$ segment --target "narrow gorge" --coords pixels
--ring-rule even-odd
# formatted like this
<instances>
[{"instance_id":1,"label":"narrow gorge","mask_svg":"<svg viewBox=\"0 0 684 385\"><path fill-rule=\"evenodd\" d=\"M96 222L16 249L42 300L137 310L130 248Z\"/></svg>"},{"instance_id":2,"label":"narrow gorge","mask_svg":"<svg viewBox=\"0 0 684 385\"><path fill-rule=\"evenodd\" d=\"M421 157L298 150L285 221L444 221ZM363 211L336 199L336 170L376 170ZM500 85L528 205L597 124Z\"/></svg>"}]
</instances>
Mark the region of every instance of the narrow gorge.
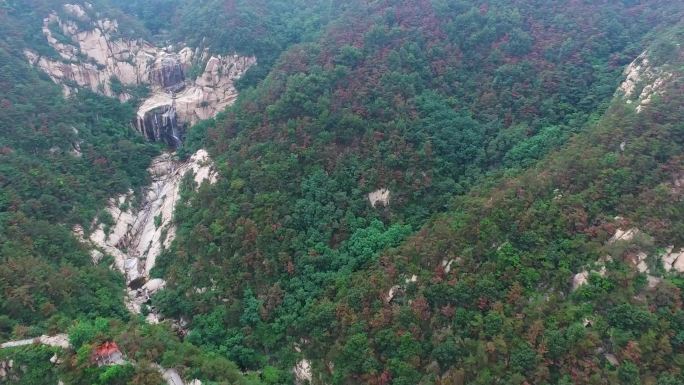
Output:
<instances>
[{"instance_id":1,"label":"narrow gorge","mask_svg":"<svg viewBox=\"0 0 684 385\"><path fill-rule=\"evenodd\" d=\"M217 175L213 168L213 164L206 151L200 149L188 161L178 161L173 153L165 153L154 159L149 169L153 184L146 187L140 195L136 196L133 191L111 199L106 211L113 218L114 224L110 226L98 224L86 239L83 229L78 227L74 230L81 240L91 246L93 263L98 263L104 254L111 255L114 259L115 268L125 275L127 286L126 305L131 312L139 314L143 304L149 301L151 295L164 287L165 283L162 279L150 279L150 273L161 251L169 246L175 237L175 226L173 222L173 213L180 194L181 185L184 177L191 173L194 183L198 186L205 182L214 184ZM148 321L154 323L159 322L159 315L151 310L147 316Z\"/></svg>"},{"instance_id":2,"label":"narrow gorge","mask_svg":"<svg viewBox=\"0 0 684 385\"><path fill-rule=\"evenodd\" d=\"M54 55L41 55L27 48L23 53L31 65L43 71L56 83L62 86L65 97L86 89L126 102L133 98L131 92L137 87L149 87L149 95L142 100L132 123L140 134L149 141L162 142L171 148L178 148L182 143L186 129L201 120L211 118L234 102L237 97L235 82L252 66L256 64L256 58L236 55L211 55L209 51L187 47L158 47L141 39L125 38L119 30L119 21L103 17L88 3L82 4L65 4L62 9L55 10L43 20L42 32L48 44L54 51ZM99 263L105 254L114 257L114 267L125 275L127 286L126 306L131 312L139 314L143 304L149 301L151 295L164 287L165 283L162 279L150 279L150 273L161 251L169 246L175 236L173 213L184 177L191 172L197 186L205 182L214 183L217 176L210 158L205 150L199 150L186 161L178 160L175 153L167 152L154 159L148 170L152 183L137 194L133 191L111 199L106 212L114 220L111 226L94 221L90 229L74 228L75 234L92 249L93 263ZM148 322L159 322L159 315L152 310L147 316Z\"/></svg>"}]
</instances>

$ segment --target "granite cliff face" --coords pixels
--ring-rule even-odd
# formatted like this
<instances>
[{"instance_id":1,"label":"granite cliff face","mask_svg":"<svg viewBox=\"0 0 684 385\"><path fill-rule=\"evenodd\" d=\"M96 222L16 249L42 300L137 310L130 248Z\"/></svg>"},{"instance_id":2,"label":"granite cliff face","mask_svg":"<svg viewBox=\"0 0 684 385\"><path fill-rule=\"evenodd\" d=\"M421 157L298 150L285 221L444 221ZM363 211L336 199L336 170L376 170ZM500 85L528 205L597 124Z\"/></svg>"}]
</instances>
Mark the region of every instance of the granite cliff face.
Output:
<instances>
[{"instance_id":1,"label":"granite cliff face","mask_svg":"<svg viewBox=\"0 0 684 385\"><path fill-rule=\"evenodd\" d=\"M219 56L213 56L208 59L204 72L195 80L191 82L184 78L184 67L166 67L166 70L158 71L161 88L153 92L151 96L142 103L137 112L136 126L141 133L152 140L156 140L164 136L171 146L177 144L178 136L174 138L173 132L182 132L182 126L186 124L193 124L201 120L211 118L234 102L238 94L234 86L234 82L243 75L247 68L255 63L254 58L245 58L234 55L225 57ZM182 78L183 82L173 82Z\"/></svg>"},{"instance_id":2,"label":"granite cliff face","mask_svg":"<svg viewBox=\"0 0 684 385\"><path fill-rule=\"evenodd\" d=\"M81 87L124 101L130 100L131 96L127 89L142 85L150 87L150 95L139 108L135 124L140 133L154 141L163 141L172 146L177 146L183 135L183 127L214 116L235 100L237 93L234 84L251 66L256 64L256 58L233 55L211 55L206 51L191 48L157 47L143 40L120 37L119 25L116 20L102 18L87 4L65 4L60 12L54 12L44 19L42 31L48 43L57 53L49 58L27 49L24 53L29 62L49 75L52 80L61 85L66 95L76 92ZM191 72L198 74L195 80L187 75Z\"/></svg>"}]
</instances>

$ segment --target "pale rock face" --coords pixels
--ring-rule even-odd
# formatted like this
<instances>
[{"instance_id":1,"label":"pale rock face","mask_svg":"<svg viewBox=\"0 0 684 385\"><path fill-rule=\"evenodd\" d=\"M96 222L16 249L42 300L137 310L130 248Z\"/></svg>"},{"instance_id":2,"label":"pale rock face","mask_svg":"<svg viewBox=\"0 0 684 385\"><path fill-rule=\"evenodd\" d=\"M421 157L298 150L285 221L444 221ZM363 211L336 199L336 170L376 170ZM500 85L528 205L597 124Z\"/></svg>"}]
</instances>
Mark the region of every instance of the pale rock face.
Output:
<instances>
[{"instance_id":1,"label":"pale rock face","mask_svg":"<svg viewBox=\"0 0 684 385\"><path fill-rule=\"evenodd\" d=\"M417 283L419 279L417 275L414 274L410 277L404 279L404 286L400 285L395 285L391 287L387 293L384 298L385 303L390 303L398 294L403 293L406 288L406 286L412 283Z\"/></svg>"},{"instance_id":2,"label":"pale rock face","mask_svg":"<svg viewBox=\"0 0 684 385\"><path fill-rule=\"evenodd\" d=\"M663 265L664 269L668 272L673 271L680 273L684 273L684 247L677 252L674 251L674 247L670 245L667 249L665 254L661 258Z\"/></svg>"},{"instance_id":3,"label":"pale rock face","mask_svg":"<svg viewBox=\"0 0 684 385\"><path fill-rule=\"evenodd\" d=\"M682 249L677 253L673 253L672 257L676 257L675 261L672 265L672 270L673 270L679 273L684 273L684 249Z\"/></svg>"},{"instance_id":4,"label":"pale rock face","mask_svg":"<svg viewBox=\"0 0 684 385\"><path fill-rule=\"evenodd\" d=\"M612 354L608 353L607 353L605 354L604 355L605 359L612 365L614 366L618 366L619 364L619 362L616 356Z\"/></svg>"},{"instance_id":5,"label":"pale rock face","mask_svg":"<svg viewBox=\"0 0 684 385\"><path fill-rule=\"evenodd\" d=\"M625 79L618 89L628 98L633 97L637 86L642 78L642 74L649 66L649 62L645 51L631 63L627 67L624 72Z\"/></svg>"},{"instance_id":6,"label":"pale rock face","mask_svg":"<svg viewBox=\"0 0 684 385\"><path fill-rule=\"evenodd\" d=\"M673 249L673 247L668 247L665 254L661 257L663 264L664 269L668 272L672 270L672 267L674 263L678 258L677 254L672 253Z\"/></svg>"},{"instance_id":7,"label":"pale rock face","mask_svg":"<svg viewBox=\"0 0 684 385\"><path fill-rule=\"evenodd\" d=\"M618 229L614 235L607 243L612 244L618 241L629 241L633 240L636 235L639 234L639 230L636 228L630 228L632 229L624 230Z\"/></svg>"},{"instance_id":8,"label":"pale rock face","mask_svg":"<svg viewBox=\"0 0 684 385\"><path fill-rule=\"evenodd\" d=\"M641 273L645 273L649 272L649 269L646 260L648 255L642 252L641 252L637 255L635 263L636 261L636 266L637 270Z\"/></svg>"},{"instance_id":9,"label":"pale rock face","mask_svg":"<svg viewBox=\"0 0 684 385\"><path fill-rule=\"evenodd\" d=\"M154 159L148 171L152 177L153 183L145 190L143 200L138 207L132 207L131 202L134 193L130 192L112 200L107 210L114 219L114 224L106 234L103 225L98 226L86 242L114 257L116 268L125 275L129 289L127 305L132 312L139 313L141 305L147 301L151 295L164 287L165 281L153 279L147 282L150 272L155 265L157 257L163 249L169 247L175 236L175 228L173 224L173 214L179 195L181 181L186 174L193 171L195 184L199 185L205 181L212 184L216 181L217 175L213 168L213 164L206 150L199 150L187 162L180 162L174 159L171 154L164 154ZM83 238L82 229L75 229L76 234Z\"/></svg>"},{"instance_id":10,"label":"pale rock face","mask_svg":"<svg viewBox=\"0 0 684 385\"><path fill-rule=\"evenodd\" d=\"M589 270L585 270L578 273L573 276L572 285L573 292L583 285L588 284L589 277L591 272L597 273L599 276L604 277L607 273L606 264L612 261L612 257L610 255L606 255L599 258L598 263L598 270L593 270L590 272Z\"/></svg>"},{"instance_id":11,"label":"pale rock face","mask_svg":"<svg viewBox=\"0 0 684 385\"><path fill-rule=\"evenodd\" d=\"M211 118L234 102L237 96L234 84L250 67L256 64L256 58L233 55L210 56L206 51L202 52L185 47L176 52L172 47L161 48L139 39L126 39L113 37L118 33L118 21L106 19L91 20L83 6L67 4L63 7L67 14L89 24L88 28L82 30L74 20L63 20L54 12L44 19L42 31L46 39L59 55L59 59L41 56L30 50L23 51L29 63L47 73L54 82L62 85L66 96L77 91L72 84L112 97L118 97L122 102L131 98L127 93L116 94L112 88L112 78L117 78L124 86L150 85L152 93L139 109L136 127L147 137L154 140L164 140L174 146L178 144L172 137L181 137L179 132L171 132L175 127L163 126L163 114L168 115L165 123L176 122L176 116L170 116L169 111L176 113L179 124L193 124L203 119ZM201 65L206 62L204 72L194 81L186 78L186 74L193 65ZM53 34L52 29L57 29L71 41L66 42L58 40Z\"/></svg>"},{"instance_id":12,"label":"pale rock face","mask_svg":"<svg viewBox=\"0 0 684 385\"><path fill-rule=\"evenodd\" d=\"M383 188L370 193L369 192L368 198L371 206L376 207L379 203L383 206L388 206L390 201L390 192L387 188Z\"/></svg>"},{"instance_id":13,"label":"pale rock face","mask_svg":"<svg viewBox=\"0 0 684 385\"><path fill-rule=\"evenodd\" d=\"M606 244L613 244L617 242L631 242L636 236L640 234L640 230L636 228L631 228L627 230L618 229ZM639 273L646 274L650 277L651 272L647 262L648 255L643 252L639 252L629 260ZM601 269L605 272L605 263L612 261L612 256L604 256L598 261L604 265ZM649 285L653 280L649 279Z\"/></svg>"},{"instance_id":14,"label":"pale rock face","mask_svg":"<svg viewBox=\"0 0 684 385\"><path fill-rule=\"evenodd\" d=\"M313 377L311 367L311 363L309 360L303 359L297 363L293 369L293 373L295 377L295 383L299 385L304 384L307 382L311 382Z\"/></svg>"},{"instance_id":15,"label":"pale rock face","mask_svg":"<svg viewBox=\"0 0 684 385\"><path fill-rule=\"evenodd\" d=\"M63 349L67 349L71 346L69 342L68 335L64 334L57 334L59 335L50 336L44 335L39 338L40 342L44 345L61 348Z\"/></svg>"},{"instance_id":16,"label":"pale rock face","mask_svg":"<svg viewBox=\"0 0 684 385\"><path fill-rule=\"evenodd\" d=\"M8 375L14 363L10 364L11 361L0 361L0 380L4 380Z\"/></svg>"},{"instance_id":17,"label":"pale rock face","mask_svg":"<svg viewBox=\"0 0 684 385\"><path fill-rule=\"evenodd\" d=\"M399 285L394 285L396 286L391 287L387 294L385 298L385 302L388 303L392 301L396 295L397 293L401 288Z\"/></svg>"},{"instance_id":18,"label":"pale rock face","mask_svg":"<svg viewBox=\"0 0 684 385\"><path fill-rule=\"evenodd\" d=\"M98 264L102 259L104 256L104 255L101 251L94 249L91 252L91 257L94 264Z\"/></svg>"},{"instance_id":19,"label":"pale rock face","mask_svg":"<svg viewBox=\"0 0 684 385\"><path fill-rule=\"evenodd\" d=\"M622 94L628 103L637 103L636 111L638 113L642 111L644 107L651 103L653 96L661 93L668 80L672 79L672 74L654 67L650 62L646 51L637 57L625 70L624 73L625 79L618 89L618 93ZM644 86L637 95L637 90L640 85Z\"/></svg>"},{"instance_id":20,"label":"pale rock face","mask_svg":"<svg viewBox=\"0 0 684 385\"><path fill-rule=\"evenodd\" d=\"M453 260L442 260L441 264L444 269L445 274L449 274L452 268L452 264L456 261L452 259Z\"/></svg>"},{"instance_id":21,"label":"pale rock face","mask_svg":"<svg viewBox=\"0 0 684 385\"><path fill-rule=\"evenodd\" d=\"M151 295L164 288L166 283L164 280L156 278L149 281L142 287L145 290Z\"/></svg>"},{"instance_id":22,"label":"pale rock face","mask_svg":"<svg viewBox=\"0 0 684 385\"><path fill-rule=\"evenodd\" d=\"M684 273L684 247L678 251L674 251L674 247L670 245L659 258L663 265L664 271L671 272ZM647 262L648 255L644 252L639 252L631 258L630 262L639 273L646 274L649 288L654 288L662 282L662 278L653 276ZM627 230L618 229L615 234L611 237L607 243L609 245L620 241L629 242L633 240L641 231L636 228L632 228ZM573 276L572 288L575 290L588 282L588 278L590 274L590 270L585 270ZM601 257L598 261L599 267L597 273L603 277L606 273L606 264L614 259L609 255ZM623 220L619 216L616 220Z\"/></svg>"},{"instance_id":23,"label":"pale rock face","mask_svg":"<svg viewBox=\"0 0 684 385\"><path fill-rule=\"evenodd\" d=\"M674 251L674 246L669 246L659 258L663 265L665 272L671 272L684 273L684 247L678 251ZM648 255L643 252L639 252L630 261L639 273L647 274L649 287L654 288L661 280L660 278L650 275L652 273L647 262ZM618 229L614 235L609 240L607 244L613 244L620 241L625 242L631 242L641 231L636 228L631 228L626 230ZM575 289L585 283L588 277L588 272L584 271L576 275L573 279L573 288ZM599 271L600 274L605 273L605 263L612 261L612 257L608 256L603 256L598 262L602 265ZM616 220L623 220L619 216Z\"/></svg>"},{"instance_id":24,"label":"pale rock face","mask_svg":"<svg viewBox=\"0 0 684 385\"><path fill-rule=\"evenodd\" d=\"M588 283L589 273L588 271L582 271L574 276L573 278L572 285L573 291L576 290L583 285L587 283Z\"/></svg>"},{"instance_id":25,"label":"pale rock face","mask_svg":"<svg viewBox=\"0 0 684 385\"><path fill-rule=\"evenodd\" d=\"M167 382L168 385L184 385L184 383L178 372L174 369L166 369L159 367L159 370L162 375L163 379Z\"/></svg>"}]
</instances>

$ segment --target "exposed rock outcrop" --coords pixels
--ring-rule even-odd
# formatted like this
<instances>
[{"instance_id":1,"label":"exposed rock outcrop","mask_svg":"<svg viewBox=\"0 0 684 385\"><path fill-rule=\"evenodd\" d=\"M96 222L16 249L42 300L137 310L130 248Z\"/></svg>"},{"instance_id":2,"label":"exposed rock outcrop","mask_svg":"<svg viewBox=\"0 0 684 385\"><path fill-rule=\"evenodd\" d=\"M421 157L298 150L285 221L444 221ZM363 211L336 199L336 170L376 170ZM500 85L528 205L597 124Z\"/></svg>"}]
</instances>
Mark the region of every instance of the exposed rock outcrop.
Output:
<instances>
[{"instance_id":1,"label":"exposed rock outcrop","mask_svg":"<svg viewBox=\"0 0 684 385\"><path fill-rule=\"evenodd\" d=\"M459 259L452 259L448 260L444 259L441 263L441 267L444 269L444 273L448 274L451 272L452 266L454 262L458 262Z\"/></svg>"},{"instance_id":2,"label":"exposed rock outcrop","mask_svg":"<svg viewBox=\"0 0 684 385\"><path fill-rule=\"evenodd\" d=\"M114 220L114 225L108 228L101 224L92 232L87 240L92 246L114 257L116 268L124 273L129 289L127 305L132 312L139 313L142 305L156 292L164 287L165 283L160 279L148 280L150 272L156 263L156 259L163 249L169 246L175 237L175 228L173 224L173 214L179 195L181 182L185 175L192 171L194 178L194 182L198 185L204 182L214 183L217 177L207 151L199 150L186 162L180 162L174 159L173 154L164 154L154 159L149 169L153 182L146 190L142 202L138 205L134 205L134 197L132 191L112 200L107 210ZM80 229L74 230L79 236ZM150 320L155 319L153 314Z\"/></svg>"},{"instance_id":3,"label":"exposed rock outcrop","mask_svg":"<svg viewBox=\"0 0 684 385\"><path fill-rule=\"evenodd\" d=\"M163 379L170 385L184 385L184 383L178 372L174 369L168 369L160 368L159 370L162 375Z\"/></svg>"},{"instance_id":4,"label":"exposed rock outcrop","mask_svg":"<svg viewBox=\"0 0 684 385\"><path fill-rule=\"evenodd\" d=\"M674 251L674 246L669 246L666 250L664 255L662 256L662 260L664 269L668 272L673 271L681 273L684 273L684 247L678 251Z\"/></svg>"},{"instance_id":5,"label":"exposed rock outcrop","mask_svg":"<svg viewBox=\"0 0 684 385\"><path fill-rule=\"evenodd\" d=\"M614 244L615 242L622 241L628 242L633 240L635 236L639 234L639 230L636 228L632 228L627 230L617 229L615 233L608 242L608 244Z\"/></svg>"},{"instance_id":6,"label":"exposed rock outcrop","mask_svg":"<svg viewBox=\"0 0 684 385\"><path fill-rule=\"evenodd\" d=\"M645 252L641 250L638 244L639 238L649 237L637 228L630 228L626 230L617 229L614 235L607 241L606 245L609 246L623 243L637 250L624 254L623 261L628 263L638 272L646 275L648 287L653 288L662 282L662 278L658 276L663 271L653 270L653 265L649 265L649 255ZM662 264L663 268L666 273L684 273L684 247L676 252L673 246L668 246L664 252L654 256L654 260ZM576 290L587 283L592 272L604 277L607 274L606 265L613 260L613 256L607 255L598 260L594 265L592 269L586 269L574 275L572 281L572 289Z\"/></svg>"},{"instance_id":7,"label":"exposed rock outcrop","mask_svg":"<svg viewBox=\"0 0 684 385\"><path fill-rule=\"evenodd\" d=\"M626 99L627 103L636 103L636 111L641 112L647 105L651 103L654 96L661 93L666 83L672 76L672 74L652 65L648 57L648 53L645 52L640 55L625 69L624 73L625 79L617 91Z\"/></svg>"},{"instance_id":8,"label":"exposed rock outcrop","mask_svg":"<svg viewBox=\"0 0 684 385\"><path fill-rule=\"evenodd\" d=\"M13 360L7 360L3 361L0 361L0 381L4 381L10 374L14 366L14 364ZM13 377L12 380L16 380Z\"/></svg>"},{"instance_id":9,"label":"exposed rock outcrop","mask_svg":"<svg viewBox=\"0 0 684 385\"><path fill-rule=\"evenodd\" d=\"M409 278L404 279L404 285L395 285L390 288L388 292L384 297L385 303L390 303L400 294L404 294L406 289L410 284L418 282L418 276L414 274Z\"/></svg>"},{"instance_id":10,"label":"exposed rock outcrop","mask_svg":"<svg viewBox=\"0 0 684 385\"><path fill-rule=\"evenodd\" d=\"M293 373L295 378L295 384L302 385L311 382L313 378L312 374L311 363L308 359L302 359L297 363L293 369Z\"/></svg>"},{"instance_id":11,"label":"exposed rock outcrop","mask_svg":"<svg viewBox=\"0 0 684 385\"><path fill-rule=\"evenodd\" d=\"M234 81L243 75L247 68L254 64L253 58L245 58L234 55L223 57L212 57L208 60L204 73L191 84L186 84L181 88L177 83L172 91L156 91L142 103L137 112L136 126L138 130L151 140L157 140L164 139L172 145L181 137L183 130L178 128L184 124L193 124L201 120L211 118L234 102L237 97L237 91L234 86Z\"/></svg>"},{"instance_id":12,"label":"exposed rock outcrop","mask_svg":"<svg viewBox=\"0 0 684 385\"><path fill-rule=\"evenodd\" d=\"M390 201L390 192L387 188L382 188L368 194L368 198L371 206L376 207L378 204L382 206L388 206Z\"/></svg>"},{"instance_id":13,"label":"exposed rock outcrop","mask_svg":"<svg viewBox=\"0 0 684 385\"><path fill-rule=\"evenodd\" d=\"M47 57L30 50L24 50L29 62L49 75L54 82L62 85L66 95L76 92L81 87L125 101L131 98L124 87L146 85L151 88L151 96L144 101L137 114L136 128L150 140L167 142L170 146L176 146L182 137L184 125L212 117L232 103L238 95L233 83L256 63L256 58L233 55L211 55L206 51L186 47L176 50L172 47L159 48L141 39L129 39L118 37L118 21L98 18L87 5L65 4L62 17L56 11L44 19L42 32L49 44L58 54L54 57ZM190 69L205 67L196 79L188 79Z\"/></svg>"}]
</instances>

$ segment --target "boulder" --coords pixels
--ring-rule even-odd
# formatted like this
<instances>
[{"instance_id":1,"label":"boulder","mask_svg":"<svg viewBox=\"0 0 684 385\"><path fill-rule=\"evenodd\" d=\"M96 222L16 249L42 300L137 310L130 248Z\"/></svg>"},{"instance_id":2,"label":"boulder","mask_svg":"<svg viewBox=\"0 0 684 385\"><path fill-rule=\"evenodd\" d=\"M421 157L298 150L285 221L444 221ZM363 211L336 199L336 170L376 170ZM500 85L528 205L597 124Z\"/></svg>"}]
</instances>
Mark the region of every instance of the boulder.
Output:
<instances>
[{"instance_id":1,"label":"boulder","mask_svg":"<svg viewBox=\"0 0 684 385\"><path fill-rule=\"evenodd\" d=\"M675 252L673 246L669 246L666 250L665 254L661 258L663 265L664 269L668 272L673 270L680 273L684 272L684 248L680 249L681 250Z\"/></svg>"},{"instance_id":2,"label":"boulder","mask_svg":"<svg viewBox=\"0 0 684 385\"><path fill-rule=\"evenodd\" d=\"M393 285L395 286L391 287L387 294L385 298L385 302L388 303L389 303L393 300L396 295L401 289L402 288L398 285Z\"/></svg>"},{"instance_id":3,"label":"boulder","mask_svg":"<svg viewBox=\"0 0 684 385\"><path fill-rule=\"evenodd\" d=\"M163 279L155 278L157 279L152 279L142 286L142 289L146 291L149 296L153 295L154 294L165 287L166 283Z\"/></svg>"}]
</instances>

